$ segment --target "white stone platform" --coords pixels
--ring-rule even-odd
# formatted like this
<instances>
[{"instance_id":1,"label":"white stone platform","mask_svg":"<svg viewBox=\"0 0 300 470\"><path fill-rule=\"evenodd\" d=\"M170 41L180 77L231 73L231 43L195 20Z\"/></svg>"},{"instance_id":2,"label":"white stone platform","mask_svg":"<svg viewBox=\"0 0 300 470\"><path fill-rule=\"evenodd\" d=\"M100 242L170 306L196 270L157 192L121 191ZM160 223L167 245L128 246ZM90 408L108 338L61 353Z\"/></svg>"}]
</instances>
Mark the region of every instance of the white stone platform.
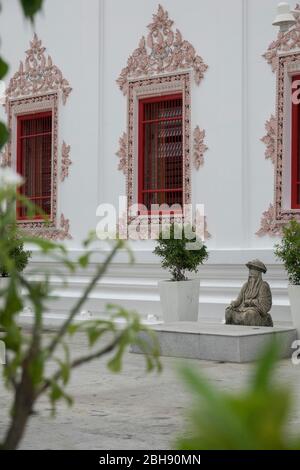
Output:
<instances>
[{"instance_id":1,"label":"white stone platform","mask_svg":"<svg viewBox=\"0 0 300 470\"><path fill-rule=\"evenodd\" d=\"M156 332L160 348L161 355L174 357L216 361L241 363L254 361L258 356L261 351L274 336L280 340L281 346L280 357L285 358L290 357L293 351L291 348L293 342L297 337L296 330L292 327L279 325L272 328L260 327L245 327L203 322L179 322L177 323L154 325L153 328ZM141 352L138 347L133 346L130 352L137 353Z\"/></svg>"}]
</instances>

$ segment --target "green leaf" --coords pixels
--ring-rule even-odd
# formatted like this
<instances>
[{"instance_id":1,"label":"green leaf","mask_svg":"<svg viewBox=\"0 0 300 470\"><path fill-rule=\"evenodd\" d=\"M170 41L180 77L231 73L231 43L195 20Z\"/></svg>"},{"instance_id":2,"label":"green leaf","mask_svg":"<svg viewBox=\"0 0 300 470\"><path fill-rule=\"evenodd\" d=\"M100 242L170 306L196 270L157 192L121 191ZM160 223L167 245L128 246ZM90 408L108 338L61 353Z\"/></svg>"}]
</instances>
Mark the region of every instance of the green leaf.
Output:
<instances>
[{"instance_id":1,"label":"green leaf","mask_svg":"<svg viewBox=\"0 0 300 470\"><path fill-rule=\"evenodd\" d=\"M68 364L62 362L61 365L61 374L64 386L65 385L68 383L68 382L70 378L70 368Z\"/></svg>"},{"instance_id":2,"label":"green leaf","mask_svg":"<svg viewBox=\"0 0 300 470\"><path fill-rule=\"evenodd\" d=\"M78 259L78 261L79 263L82 268L86 268L88 266L91 253L87 253L83 255Z\"/></svg>"},{"instance_id":3,"label":"green leaf","mask_svg":"<svg viewBox=\"0 0 300 470\"><path fill-rule=\"evenodd\" d=\"M108 368L109 368L111 372L116 373L120 372L122 368L122 352L119 350L117 354L108 362Z\"/></svg>"},{"instance_id":4,"label":"green leaf","mask_svg":"<svg viewBox=\"0 0 300 470\"><path fill-rule=\"evenodd\" d=\"M233 393L229 393L212 384L196 369L183 366L180 374L193 393L194 404L189 414L189 428L184 432L175 445L175 449L186 450L285 450L299 448L300 438L293 439L287 432L291 406L291 394L289 389L277 384L273 380L275 366L277 362L279 347L274 341L267 348L258 363L250 385L244 390Z\"/></svg>"},{"instance_id":5,"label":"green leaf","mask_svg":"<svg viewBox=\"0 0 300 470\"><path fill-rule=\"evenodd\" d=\"M68 362L64 362L57 358L55 358L56 363L59 365L60 372L62 381L64 386L69 382L70 376L70 366Z\"/></svg>"},{"instance_id":6,"label":"green leaf","mask_svg":"<svg viewBox=\"0 0 300 470\"><path fill-rule=\"evenodd\" d=\"M37 356L32 359L30 363L29 370L31 375L32 383L36 386L40 384L43 378L44 368L45 359L43 353L39 353Z\"/></svg>"},{"instance_id":7,"label":"green leaf","mask_svg":"<svg viewBox=\"0 0 300 470\"><path fill-rule=\"evenodd\" d=\"M127 345L126 336L125 338L124 334L120 340L117 351L113 357L108 363L108 367L112 372L117 373L121 371L122 367L122 361L125 350L125 349Z\"/></svg>"},{"instance_id":8,"label":"green leaf","mask_svg":"<svg viewBox=\"0 0 300 470\"><path fill-rule=\"evenodd\" d=\"M23 307L23 303L20 296L18 291L17 286L13 277L12 277L10 278L9 279L9 284L7 290L5 307L3 312L2 317L3 324L7 324L6 320L10 320L15 314L21 311Z\"/></svg>"},{"instance_id":9,"label":"green leaf","mask_svg":"<svg viewBox=\"0 0 300 470\"><path fill-rule=\"evenodd\" d=\"M261 390L263 391L270 385L272 374L279 356L278 352L280 346L276 340L277 339L273 339L268 345L258 364L253 379L253 388L256 390Z\"/></svg>"},{"instance_id":10,"label":"green leaf","mask_svg":"<svg viewBox=\"0 0 300 470\"><path fill-rule=\"evenodd\" d=\"M154 253L162 259L161 263L163 268L168 269L172 275L172 281L183 281L187 279L185 273L188 272L197 272L199 265L203 264L208 258L208 253L207 248L200 239L195 236L192 241L189 235L192 231L193 227L187 224L185 226L172 223L167 228L161 230ZM193 241L193 250L188 246L192 242Z\"/></svg>"},{"instance_id":11,"label":"green leaf","mask_svg":"<svg viewBox=\"0 0 300 470\"><path fill-rule=\"evenodd\" d=\"M3 122L0 122L0 151L3 146L4 146L7 141L9 137L9 132L7 128Z\"/></svg>"},{"instance_id":12,"label":"green leaf","mask_svg":"<svg viewBox=\"0 0 300 470\"><path fill-rule=\"evenodd\" d=\"M0 80L4 78L7 73L9 68L7 63L0 57Z\"/></svg>"},{"instance_id":13,"label":"green leaf","mask_svg":"<svg viewBox=\"0 0 300 470\"><path fill-rule=\"evenodd\" d=\"M7 350L9 351L13 351L17 353L20 351L22 343L22 336L20 330L20 328L14 322L10 322L5 328L5 335L3 339L4 342Z\"/></svg>"},{"instance_id":14,"label":"green leaf","mask_svg":"<svg viewBox=\"0 0 300 470\"><path fill-rule=\"evenodd\" d=\"M43 0L20 0L24 15L28 18L33 22L35 14L41 9L43 4Z\"/></svg>"},{"instance_id":15,"label":"green leaf","mask_svg":"<svg viewBox=\"0 0 300 470\"><path fill-rule=\"evenodd\" d=\"M76 324L74 323L69 325L67 330L69 335L71 336L75 334L80 328L80 324Z\"/></svg>"},{"instance_id":16,"label":"green leaf","mask_svg":"<svg viewBox=\"0 0 300 470\"><path fill-rule=\"evenodd\" d=\"M61 388L54 382L52 385L50 395L50 399L53 403L54 402L58 400L63 396L63 392Z\"/></svg>"},{"instance_id":17,"label":"green leaf","mask_svg":"<svg viewBox=\"0 0 300 470\"><path fill-rule=\"evenodd\" d=\"M57 383L58 382L53 381L51 384L51 388L49 396L50 401L52 405L52 412L55 412L55 406L56 402L62 399L64 399L69 406L72 406L73 402L73 398L65 392L64 391Z\"/></svg>"},{"instance_id":18,"label":"green leaf","mask_svg":"<svg viewBox=\"0 0 300 470\"><path fill-rule=\"evenodd\" d=\"M107 330L100 330L95 327L92 327L87 330L87 333L89 342L89 346L92 347L104 333Z\"/></svg>"},{"instance_id":19,"label":"green leaf","mask_svg":"<svg viewBox=\"0 0 300 470\"><path fill-rule=\"evenodd\" d=\"M275 256L283 262L288 275L289 281L292 285L300 285L300 224L295 220L291 220L289 224L283 228L283 235L281 243L275 245Z\"/></svg>"}]
</instances>

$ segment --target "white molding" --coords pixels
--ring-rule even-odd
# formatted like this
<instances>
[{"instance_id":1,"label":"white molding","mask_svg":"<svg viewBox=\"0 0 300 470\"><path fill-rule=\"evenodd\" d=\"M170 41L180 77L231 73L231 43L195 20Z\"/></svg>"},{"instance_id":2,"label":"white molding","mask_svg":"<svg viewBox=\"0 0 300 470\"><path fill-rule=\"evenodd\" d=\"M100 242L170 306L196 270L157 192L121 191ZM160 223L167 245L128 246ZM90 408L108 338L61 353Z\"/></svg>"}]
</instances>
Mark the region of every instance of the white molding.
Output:
<instances>
[{"instance_id":1,"label":"white molding","mask_svg":"<svg viewBox=\"0 0 300 470\"><path fill-rule=\"evenodd\" d=\"M242 211L243 237L245 246L249 245L249 242L251 230L249 225L250 215L249 204L250 182L249 177L250 173L249 154L249 141L248 137L249 129L248 115L249 107L248 92L249 94L248 77L249 73L248 68L248 0L243 0L241 13L242 15L242 61L242 107L241 111L242 115L242 147L241 151L242 155L242 175L241 175L243 184L242 187Z\"/></svg>"},{"instance_id":2,"label":"white molding","mask_svg":"<svg viewBox=\"0 0 300 470\"><path fill-rule=\"evenodd\" d=\"M203 269L211 265L226 265L229 270L232 265L243 265L251 259L260 258L266 265L282 265L275 257L273 249L259 248L223 248L218 249L209 249L209 258L207 262L202 268ZM155 243L151 241L128 242L133 254L136 264L148 264L159 265L159 259L153 253ZM103 243L100 248L96 250L91 260L96 263L101 262L110 250L110 245ZM129 257L126 249L122 249L117 254L111 264L119 263L128 264ZM81 248L68 248L68 255L73 262L86 251ZM30 247L33 252L33 261L36 263L45 260L44 255L40 255L36 249ZM46 263L51 262L51 259Z\"/></svg>"},{"instance_id":3,"label":"white molding","mask_svg":"<svg viewBox=\"0 0 300 470\"><path fill-rule=\"evenodd\" d=\"M99 88L99 97L98 112L99 120L98 143L97 176L98 174L97 201L97 205L102 201L103 197L101 190L104 186L105 176L103 170L103 164L102 159L105 154L105 144L104 119L105 115L104 110L104 61L105 48L104 41L105 36L104 31L105 2L100 0L99 5L99 51L98 66Z\"/></svg>"}]
</instances>

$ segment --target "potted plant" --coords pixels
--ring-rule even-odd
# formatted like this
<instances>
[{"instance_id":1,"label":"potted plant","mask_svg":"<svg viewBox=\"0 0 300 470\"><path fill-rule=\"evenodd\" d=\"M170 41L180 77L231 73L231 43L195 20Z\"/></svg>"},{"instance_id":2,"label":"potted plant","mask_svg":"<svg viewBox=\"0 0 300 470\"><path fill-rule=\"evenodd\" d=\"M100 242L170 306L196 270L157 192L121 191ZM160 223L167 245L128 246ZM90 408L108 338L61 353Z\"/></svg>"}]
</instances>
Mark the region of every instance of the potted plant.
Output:
<instances>
[{"instance_id":1,"label":"potted plant","mask_svg":"<svg viewBox=\"0 0 300 470\"><path fill-rule=\"evenodd\" d=\"M5 242L9 247L7 251L9 260L4 260L1 256L0 261L0 288L2 292L7 288L9 273L9 262L13 263L15 268L18 272L22 272L25 268L31 255L31 251L24 250L24 244L20 236L15 233L10 234L8 230L5 236ZM2 297L0 303L0 308L2 304ZM1 296L4 294L1 292Z\"/></svg>"},{"instance_id":2,"label":"potted plant","mask_svg":"<svg viewBox=\"0 0 300 470\"><path fill-rule=\"evenodd\" d=\"M297 330L299 339L300 337L300 223L293 219L283 230L283 237L281 243L275 246L275 255L283 262L288 275L289 285L288 289L291 307L292 318L294 325Z\"/></svg>"},{"instance_id":3,"label":"potted plant","mask_svg":"<svg viewBox=\"0 0 300 470\"><path fill-rule=\"evenodd\" d=\"M189 279L185 276L187 272L197 272L198 267L206 261L208 257L207 249L200 239L195 236L193 240L188 236L188 230L191 234L191 226L180 226L173 223L169 226L167 230L162 230L159 235L158 244L153 252L162 259L162 267L169 270L172 276L171 280L163 280L158 283L163 314L163 318L165 322L187 321L198 321L198 316L200 281L198 278L194 279Z\"/></svg>"}]
</instances>

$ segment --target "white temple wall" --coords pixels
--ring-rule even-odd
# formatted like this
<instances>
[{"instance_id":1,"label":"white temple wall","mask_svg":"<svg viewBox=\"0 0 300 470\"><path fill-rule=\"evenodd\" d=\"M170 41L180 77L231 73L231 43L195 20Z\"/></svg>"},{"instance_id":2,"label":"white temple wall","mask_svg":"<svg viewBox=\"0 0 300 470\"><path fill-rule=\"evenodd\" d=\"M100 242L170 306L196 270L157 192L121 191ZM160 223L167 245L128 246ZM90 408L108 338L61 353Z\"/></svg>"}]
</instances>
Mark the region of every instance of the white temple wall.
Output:
<instances>
[{"instance_id":1,"label":"white temple wall","mask_svg":"<svg viewBox=\"0 0 300 470\"><path fill-rule=\"evenodd\" d=\"M209 231L213 237L206 242L212 254L209 261L200 271L203 286L200 300L204 318L220 318L226 303L234 297L247 273L243 264L250 258L259 257L270 266L269 279L274 286L275 318L289 321L285 273L275 261L272 252L275 239L267 236L261 238L256 235L262 214L273 200L274 170L271 162L264 158L265 146L260 140L265 134L265 122L275 110L275 75L262 55L277 33L272 23L278 0L229 0L225 1L197 0L163 0L162 4L186 40L190 41L209 67L199 87L192 83L192 130L197 125L206 131L206 142L205 164L198 171L192 170L192 203L204 203ZM64 213L70 220L70 231L74 239L66 242L75 256L81 248L80 242L96 224L95 209L101 201L117 205L119 195L125 195L125 176L117 170L118 162L116 155L119 138L127 128L126 99L118 88L116 80L128 57L137 46L141 36L147 34L147 27L158 6L157 0L46 0L43 13L37 17L35 30L55 62L60 67L73 89L66 107L60 109L60 139L71 145L72 164L69 178L63 183L60 201ZM151 254L153 242L138 242L133 244L137 262L135 266L127 266L125 257L121 253L104 286L98 290L90 307L93 313L102 313L106 301L116 301L135 308L144 314L160 312L156 284L157 278L166 276L159 267L159 261ZM10 61L10 74L16 70L33 35L33 29L23 20L16 1L5 1L0 19L0 26L2 42L1 53ZM71 279L69 290L63 290L55 284L56 291L60 296L60 303L52 306L51 310L62 314L86 282L86 278L79 276Z\"/></svg>"}]
</instances>

